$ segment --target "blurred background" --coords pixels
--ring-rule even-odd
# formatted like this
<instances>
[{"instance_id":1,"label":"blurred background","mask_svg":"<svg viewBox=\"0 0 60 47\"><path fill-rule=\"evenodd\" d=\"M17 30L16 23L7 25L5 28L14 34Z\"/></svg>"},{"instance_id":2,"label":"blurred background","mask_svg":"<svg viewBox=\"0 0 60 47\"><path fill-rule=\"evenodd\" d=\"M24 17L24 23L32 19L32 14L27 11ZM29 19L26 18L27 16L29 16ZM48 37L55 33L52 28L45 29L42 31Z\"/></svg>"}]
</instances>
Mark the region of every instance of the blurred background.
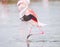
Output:
<instances>
[{"instance_id":1,"label":"blurred background","mask_svg":"<svg viewBox=\"0 0 60 47\"><path fill-rule=\"evenodd\" d=\"M0 4L2 1L6 2L5 1L7 1L7 3L11 4L12 3L17 3L18 0L4 0L0 0ZM38 1L42 2L42 0L31 0L31 2L40 2ZM48 0L49 2L53 2L60 1L60 0Z\"/></svg>"},{"instance_id":2,"label":"blurred background","mask_svg":"<svg viewBox=\"0 0 60 47\"><path fill-rule=\"evenodd\" d=\"M34 10L39 17L40 22L47 24L48 25L41 28L44 32L44 34L37 34L35 33L39 33L39 30L35 27L33 28L32 33L33 33L37 35L33 35L28 39L32 42L29 43L30 46L28 47L60 47L60 0L31 0L31 5L29 7ZM27 47L26 40L25 42L26 36L27 36L29 32L30 26L28 23L27 25L25 24L20 22L19 16L19 12L16 3L17 5L18 0L0 0L0 47Z\"/></svg>"}]
</instances>

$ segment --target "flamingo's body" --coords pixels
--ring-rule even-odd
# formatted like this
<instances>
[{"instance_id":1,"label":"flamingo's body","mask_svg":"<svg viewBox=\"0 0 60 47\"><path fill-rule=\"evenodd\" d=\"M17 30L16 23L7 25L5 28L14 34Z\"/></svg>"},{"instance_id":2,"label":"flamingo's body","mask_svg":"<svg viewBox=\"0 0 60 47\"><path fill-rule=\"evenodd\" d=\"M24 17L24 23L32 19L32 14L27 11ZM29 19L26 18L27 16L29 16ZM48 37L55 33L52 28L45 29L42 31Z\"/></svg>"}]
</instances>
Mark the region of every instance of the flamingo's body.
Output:
<instances>
[{"instance_id":1,"label":"flamingo's body","mask_svg":"<svg viewBox=\"0 0 60 47\"><path fill-rule=\"evenodd\" d=\"M47 25L45 24L40 22L38 17L35 12L31 9L28 9L25 14L26 15L27 15L31 14L33 18L30 19L32 20L30 20L32 24L34 24L41 27Z\"/></svg>"}]
</instances>

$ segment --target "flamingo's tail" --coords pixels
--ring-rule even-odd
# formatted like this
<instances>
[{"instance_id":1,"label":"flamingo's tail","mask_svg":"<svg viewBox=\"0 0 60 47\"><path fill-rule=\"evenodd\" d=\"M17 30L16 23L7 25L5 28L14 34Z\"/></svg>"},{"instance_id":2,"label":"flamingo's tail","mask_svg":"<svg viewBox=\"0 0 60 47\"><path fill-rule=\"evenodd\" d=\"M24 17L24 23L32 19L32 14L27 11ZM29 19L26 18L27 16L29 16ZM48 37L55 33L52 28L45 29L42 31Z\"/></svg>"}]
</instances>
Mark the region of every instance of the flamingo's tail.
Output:
<instances>
[{"instance_id":1,"label":"flamingo's tail","mask_svg":"<svg viewBox=\"0 0 60 47\"><path fill-rule=\"evenodd\" d=\"M38 21L38 25L41 27L43 27L47 25L48 24L46 24L39 22Z\"/></svg>"}]
</instances>

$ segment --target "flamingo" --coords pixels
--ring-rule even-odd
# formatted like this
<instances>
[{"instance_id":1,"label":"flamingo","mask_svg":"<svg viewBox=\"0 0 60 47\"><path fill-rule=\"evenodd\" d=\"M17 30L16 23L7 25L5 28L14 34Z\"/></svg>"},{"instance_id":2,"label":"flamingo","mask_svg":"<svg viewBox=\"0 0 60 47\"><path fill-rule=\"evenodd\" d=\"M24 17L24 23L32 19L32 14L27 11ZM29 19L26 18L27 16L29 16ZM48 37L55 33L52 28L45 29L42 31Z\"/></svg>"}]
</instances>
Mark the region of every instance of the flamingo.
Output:
<instances>
[{"instance_id":1,"label":"flamingo","mask_svg":"<svg viewBox=\"0 0 60 47\"><path fill-rule=\"evenodd\" d=\"M21 21L29 23L34 26L36 26L40 29L38 30L42 30L40 28L46 25L46 24L40 22L38 17L35 12L31 9L29 8L30 2L30 0L19 0L17 4L20 16L19 17ZM31 27L28 37L27 35L27 39L33 34L30 34L32 29ZM44 32L43 30L41 34L44 34Z\"/></svg>"}]
</instances>

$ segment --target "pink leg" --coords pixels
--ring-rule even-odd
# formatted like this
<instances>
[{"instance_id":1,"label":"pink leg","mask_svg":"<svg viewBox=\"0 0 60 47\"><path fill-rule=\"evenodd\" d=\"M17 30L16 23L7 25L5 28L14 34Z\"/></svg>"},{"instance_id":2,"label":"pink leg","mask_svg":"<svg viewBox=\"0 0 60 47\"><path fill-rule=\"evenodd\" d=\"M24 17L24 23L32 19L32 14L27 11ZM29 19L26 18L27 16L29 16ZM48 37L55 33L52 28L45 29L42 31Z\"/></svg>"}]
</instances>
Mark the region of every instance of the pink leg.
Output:
<instances>
[{"instance_id":1,"label":"pink leg","mask_svg":"<svg viewBox=\"0 0 60 47\"><path fill-rule=\"evenodd\" d=\"M32 34L31 35L32 28L32 26L27 37L27 40Z\"/></svg>"},{"instance_id":2,"label":"pink leg","mask_svg":"<svg viewBox=\"0 0 60 47\"><path fill-rule=\"evenodd\" d=\"M32 27L31 26L29 33L30 35L32 31Z\"/></svg>"},{"instance_id":3,"label":"pink leg","mask_svg":"<svg viewBox=\"0 0 60 47\"><path fill-rule=\"evenodd\" d=\"M44 32L40 27L41 26L37 26L37 29L38 27L40 31L41 30L42 31L38 34L46 34Z\"/></svg>"}]
</instances>

